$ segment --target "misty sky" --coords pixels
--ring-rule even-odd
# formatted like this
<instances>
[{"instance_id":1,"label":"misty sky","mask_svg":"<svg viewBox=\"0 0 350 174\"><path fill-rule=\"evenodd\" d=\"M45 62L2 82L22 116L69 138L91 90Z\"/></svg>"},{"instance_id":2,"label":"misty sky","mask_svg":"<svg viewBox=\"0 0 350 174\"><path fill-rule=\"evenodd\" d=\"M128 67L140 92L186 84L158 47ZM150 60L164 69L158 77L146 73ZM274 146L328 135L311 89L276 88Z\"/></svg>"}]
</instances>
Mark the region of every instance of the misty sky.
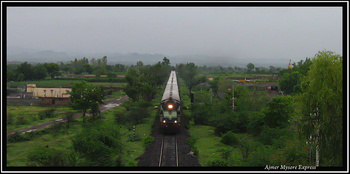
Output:
<instances>
[{"instance_id":1,"label":"misty sky","mask_svg":"<svg viewBox=\"0 0 350 174\"><path fill-rule=\"evenodd\" d=\"M237 59L290 59L299 60L314 56L318 51L326 49L342 55L342 8L332 7L275 7L271 8L263 7L104 7L91 7L87 8L81 7L42 7L38 8L24 7L9 7L7 17L7 45L12 46L43 50L50 50L63 52L110 53L114 52L127 53L133 52L155 54L174 55L197 54L202 55L231 57Z\"/></svg>"}]
</instances>

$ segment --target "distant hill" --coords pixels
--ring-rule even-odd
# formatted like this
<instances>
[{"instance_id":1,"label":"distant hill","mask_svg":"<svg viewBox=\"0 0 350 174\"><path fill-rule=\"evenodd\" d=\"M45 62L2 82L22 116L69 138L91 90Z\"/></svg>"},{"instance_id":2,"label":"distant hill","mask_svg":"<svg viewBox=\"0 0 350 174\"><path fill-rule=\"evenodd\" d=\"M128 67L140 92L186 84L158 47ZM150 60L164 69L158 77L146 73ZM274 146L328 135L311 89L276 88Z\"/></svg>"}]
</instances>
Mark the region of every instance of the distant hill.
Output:
<instances>
[{"instance_id":1,"label":"distant hill","mask_svg":"<svg viewBox=\"0 0 350 174\"><path fill-rule=\"evenodd\" d=\"M290 60L277 59L273 60L269 59L243 59L231 57L216 56L196 55L171 55L139 53L101 53L89 54L81 53L63 52L59 52L51 50L39 50L29 49L18 47L8 47L7 52L7 61L14 61L35 63L56 62L54 63L63 62L68 62L73 60L76 58L81 60L84 56L90 60L93 58L98 59L107 56L107 64L126 64L130 65L133 64L135 65L137 61L142 61L145 65L152 64L162 61L164 57L167 57L172 65L175 65L181 63L185 63L192 62L200 66L204 65L211 66L217 66L219 65L225 67L232 66L245 67L249 63L253 63L257 67L261 66L264 67L274 66L277 67L287 67Z\"/></svg>"}]
</instances>

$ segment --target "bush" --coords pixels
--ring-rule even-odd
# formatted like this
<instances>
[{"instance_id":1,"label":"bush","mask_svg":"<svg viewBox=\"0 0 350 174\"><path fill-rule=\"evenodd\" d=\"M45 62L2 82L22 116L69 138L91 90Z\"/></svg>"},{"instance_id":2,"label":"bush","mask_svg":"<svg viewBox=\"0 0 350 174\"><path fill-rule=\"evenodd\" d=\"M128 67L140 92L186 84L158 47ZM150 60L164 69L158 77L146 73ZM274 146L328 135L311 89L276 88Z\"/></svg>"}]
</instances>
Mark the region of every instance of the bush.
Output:
<instances>
[{"instance_id":1,"label":"bush","mask_svg":"<svg viewBox=\"0 0 350 174\"><path fill-rule=\"evenodd\" d=\"M21 125L29 123L29 122L26 118L25 116L18 116L16 119L16 123L17 125Z\"/></svg>"},{"instance_id":2,"label":"bush","mask_svg":"<svg viewBox=\"0 0 350 174\"><path fill-rule=\"evenodd\" d=\"M51 166L65 166L65 160L64 158L65 154L63 150L59 150L51 148L48 147L48 145L46 146L37 146L33 151L29 152L28 157L28 162L30 166L46 166L44 167Z\"/></svg>"},{"instance_id":3,"label":"bush","mask_svg":"<svg viewBox=\"0 0 350 174\"><path fill-rule=\"evenodd\" d=\"M11 125L14 124L15 120L15 116L14 118L13 114L9 113L7 113L7 120L6 118L7 122L7 125Z\"/></svg>"},{"instance_id":4,"label":"bush","mask_svg":"<svg viewBox=\"0 0 350 174\"><path fill-rule=\"evenodd\" d=\"M197 141L197 140L198 139L193 136L189 137L189 139L188 137L187 142L192 152L194 152L194 155L198 157L199 155L199 151L196 145L195 145Z\"/></svg>"},{"instance_id":5,"label":"bush","mask_svg":"<svg viewBox=\"0 0 350 174\"><path fill-rule=\"evenodd\" d=\"M72 138L73 148L77 152L87 160L86 165L99 166L116 166L114 158L120 153L122 147L120 137L117 129L114 123L108 123L102 124L100 120L98 120L92 123L89 123L79 132Z\"/></svg>"},{"instance_id":6,"label":"bush","mask_svg":"<svg viewBox=\"0 0 350 174\"><path fill-rule=\"evenodd\" d=\"M264 122L264 117L265 115L261 112L251 112L253 113L249 114L248 122L249 122L247 126L247 132L252 134L256 136L256 135L260 134L263 128Z\"/></svg>"},{"instance_id":7,"label":"bush","mask_svg":"<svg viewBox=\"0 0 350 174\"><path fill-rule=\"evenodd\" d=\"M112 95L114 91L113 89L109 89L105 91L105 94L108 95Z\"/></svg>"},{"instance_id":8,"label":"bush","mask_svg":"<svg viewBox=\"0 0 350 174\"><path fill-rule=\"evenodd\" d=\"M42 120L46 118L51 118L55 116L54 111L57 109L52 108L50 109L49 109L42 111L38 113L39 119Z\"/></svg>"},{"instance_id":9,"label":"bush","mask_svg":"<svg viewBox=\"0 0 350 174\"><path fill-rule=\"evenodd\" d=\"M205 104L193 104L192 107L192 116L194 119L195 124L208 125L209 123L209 121L211 110L210 106L209 106Z\"/></svg>"},{"instance_id":10,"label":"bush","mask_svg":"<svg viewBox=\"0 0 350 174\"><path fill-rule=\"evenodd\" d=\"M23 134L18 133L17 131L15 134L11 135L7 138L8 142L12 143L24 141L30 140L24 136L23 135Z\"/></svg>"},{"instance_id":11,"label":"bush","mask_svg":"<svg viewBox=\"0 0 350 174\"><path fill-rule=\"evenodd\" d=\"M115 122L121 124L125 123L127 120L126 113L127 111L125 107L118 107L118 109L116 110L114 110L114 114Z\"/></svg>"},{"instance_id":12,"label":"bush","mask_svg":"<svg viewBox=\"0 0 350 174\"><path fill-rule=\"evenodd\" d=\"M152 144L154 141L155 140L154 137L150 136L147 136L143 141L143 145L145 148Z\"/></svg>"},{"instance_id":13,"label":"bush","mask_svg":"<svg viewBox=\"0 0 350 174\"><path fill-rule=\"evenodd\" d=\"M209 160L206 164L205 166L210 167L228 167L229 165L229 164L226 160L222 159L217 159L213 160Z\"/></svg>"},{"instance_id":14,"label":"bush","mask_svg":"<svg viewBox=\"0 0 350 174\"><path fill-rule=\"evenodd\" d=\"M270 160L271 156L277 151L271 146L267 145L263 146L258 146L255 151L252 151L248 157L247 161L247 165L250 166L262 166L271 165L272 162Z\"/></svg>"},{"instance_id":15,"label":"bush","mask_svg":"<svg viewBox=\"0 0 350 174\"><path fill-rule=\"evenodd\" d=\"M227 161L229 158L232 152L232 148L222 148L217 151L220 152L220 156L225 160Z\"/></svg>"},{"instance_id":16,"label":"bush","mask_svg":"<svg viewBox=\"0 0 350 174\"><path fill-rule=\"evenodd\" d=\"M236 134L231 131L230 131L226 133L221 136L222 137L221 142L228 145L232 146L236 146L240 144Z\"/></svg>"}]
</instances>

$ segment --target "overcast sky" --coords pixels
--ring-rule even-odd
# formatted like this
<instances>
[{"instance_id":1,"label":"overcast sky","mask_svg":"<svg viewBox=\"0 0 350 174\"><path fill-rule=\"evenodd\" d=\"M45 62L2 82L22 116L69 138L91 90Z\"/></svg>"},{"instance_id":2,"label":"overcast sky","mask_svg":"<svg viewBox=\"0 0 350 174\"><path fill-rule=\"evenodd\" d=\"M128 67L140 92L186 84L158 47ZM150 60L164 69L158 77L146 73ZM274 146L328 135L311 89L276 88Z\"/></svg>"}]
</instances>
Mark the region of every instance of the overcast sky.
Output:
<instances>
[{"instance_id":1,"label":"overcast sky","mask_svg":"<svg viewBox=\"0 0 350 174\"><path fill-rule=\"evenodd\" d=\"M314 56L317 51L327 49L342 55L342 9L335 7L275 7L271 8L263 7L110 7L106 8L100 7L91 7L87 8L79 7L43 7L39 8L23 7L9 7L7 15L7 45L34 49L59 51L63 52L106 53L116 52L125 53L136 52L141 53L173 55L192 54L232 57L239 59L299 59L299 60Z\"/></svg>"}]
</instances>

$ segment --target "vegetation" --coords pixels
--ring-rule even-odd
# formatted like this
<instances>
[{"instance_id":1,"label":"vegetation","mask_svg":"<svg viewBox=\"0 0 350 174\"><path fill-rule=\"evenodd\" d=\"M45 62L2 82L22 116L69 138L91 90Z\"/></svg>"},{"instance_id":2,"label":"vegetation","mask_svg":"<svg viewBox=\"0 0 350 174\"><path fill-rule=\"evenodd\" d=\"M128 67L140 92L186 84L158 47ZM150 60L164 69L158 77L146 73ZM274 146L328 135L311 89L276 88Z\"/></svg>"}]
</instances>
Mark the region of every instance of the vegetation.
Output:
<instances>
[{"instance_id":1,"label":"vegetation","mask_svg":"<svg viewBox=\"0 0 350 174\"><path fill-rule=\"evenodd\" d=\"M342 105L342 57L329 51L321 51L312 59L307 58L306 61L301 61L291 69L281 70L280 86L287 96L269 96L262 90L240 86L226 80L226 76L216 76L206 85L210 88L197 88L193 87L194 99L191 110L193 120L190 131L197 139L195 144L200 154L199 158L202 165L207 166L250 166L281 165L305 165L342 166ZM196 132L196 127L201 125L210 126L214 130L213 134L205 136L205 129L200 129L201 137ZM247 64L247 72L255 73L253 65ZM215 151L222 154L218 156L209 156L203 155ZM207 137L222 137L216 140L207 141ZM206 141L207 145L200 145L201 141ZM222 143L226 145L222 147L218 143ZM239 152L239 156L231 152ZM209 151L210 147L214 149Z\"/></svg>"},{"instance_id":2,"label":"vegetation","mask_svg":"<svg viewBox=\"0 0 350 174\"><path fill-rule=\"evenodd\" d=\"M97 76L88 83L77 77L69 82L73 89L71 94L72 107L85 113L92 112L88 123L82 124L84 119L80 118L69 122L56 124L55 126L23 134L17 133L7 139L7 166L136 166L138 161L134 160L143 153L145 148L155 140L150 135L157 112L151 108L159 103L164 85L171 69L176 69L179 75L179 88L185 115L188 122L184 123L191 135L187 142L202 166L223 167L239 166L298 165L342 166L343 132L343 100L342 57L330 51L321 51L312 57L293 64L293 68L289 69L256 67L252 62L245 67L217 67L198 66L193 63L181 64L171 67L170 60L166 58L154 65L144 65L142 61L130 66L118 64L113 66L107 64L107 57L89 60L85 58L65 64L58 64L59 71L56 65L50 63L31 65L26 62L18 65L8 64L7 79L12 85L16 83L27 83L31 80L58 82L56 76L60 73L64 75L73 74L93 74ZM7 130L15 130L48 120L72 116L72 108L18 107L7 106ZM286 95L278 96L267 94L264 88L241 86L231 80L237 78L253 78L263 77L269 81L273 81L271 73L279 73L279 86ZM120 106L99 115L98 107L106 93L113 97L127 95L131 98ZM126 90L117 92L109 91L103 92L100 86L120 87L113 82L123 82ZM122 81L117 80L120 73L126 74ZM42 80L48 77L53 80ZM106 74L108 78L100 78Z\"/></svg>"},{"instance_id":3,"label":"vegetation","mask_svg":"<svg viewBox=\"0 0 350 174\"><path fill-rule=\"evenodd\" d=\"M73 85L72 90L69 94L70 94L70 105L73 109L77 109L82 111L83 113L83 118L85 122L85 115L88 110L90 110L90 111L93 116L93 118L97 117L100 113L99 108L100 104L103 103L104 94L103 93L102 89L98 87L93 87L92 85L88 85L85 81L80 81Z\"/></svg>"}]
</instances>

